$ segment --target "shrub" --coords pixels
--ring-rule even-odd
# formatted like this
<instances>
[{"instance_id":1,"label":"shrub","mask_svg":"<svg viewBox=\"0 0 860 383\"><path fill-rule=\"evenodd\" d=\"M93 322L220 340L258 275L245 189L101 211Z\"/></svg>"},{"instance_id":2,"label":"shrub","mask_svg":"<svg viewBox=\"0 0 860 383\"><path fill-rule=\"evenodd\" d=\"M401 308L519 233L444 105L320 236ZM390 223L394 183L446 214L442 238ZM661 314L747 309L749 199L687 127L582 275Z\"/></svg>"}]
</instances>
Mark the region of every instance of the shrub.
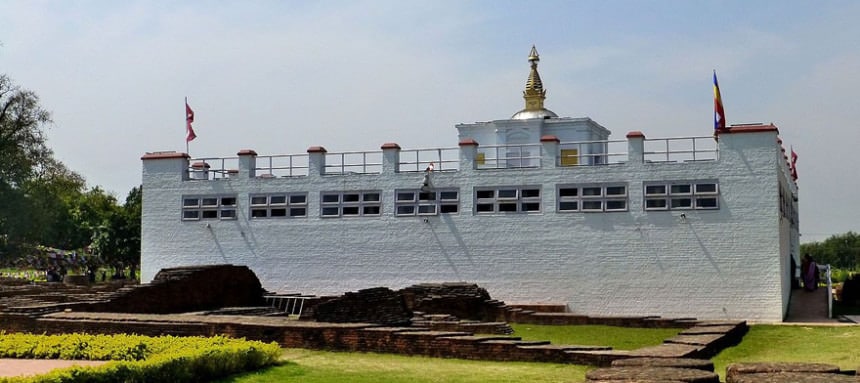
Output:
<instances>
[{"instance_id":1,"label":"shrub","mask_svg":"<svg viewBox=\"0 0 860 383\"><path fill-rule=\"evenodd\" d=\"M842 293L841 297L842 301L846 304L856 305L860 304L860 274L853 274L847 279L845 281L842 288Z\"/></svg>"},{"instance_id":2,"label":"shrub","mask_svg":"<svg viewBox=\"0 0 860 383\"><path fill-rule=\"evenodd\" d=\"M253 370L277 363L282 351L277 344L235 339L219 336L210 338L198 337L149 337L134 335L99 335L77 334L53 335L10 334L0 333L0 357L17 358L45 358L103 360L116 362L94 367L76 366L33 377L0 378L0 383L11 382L41 383L70 382L185 382L207 381L240 372Z\"/></svg>"}]
</instances>

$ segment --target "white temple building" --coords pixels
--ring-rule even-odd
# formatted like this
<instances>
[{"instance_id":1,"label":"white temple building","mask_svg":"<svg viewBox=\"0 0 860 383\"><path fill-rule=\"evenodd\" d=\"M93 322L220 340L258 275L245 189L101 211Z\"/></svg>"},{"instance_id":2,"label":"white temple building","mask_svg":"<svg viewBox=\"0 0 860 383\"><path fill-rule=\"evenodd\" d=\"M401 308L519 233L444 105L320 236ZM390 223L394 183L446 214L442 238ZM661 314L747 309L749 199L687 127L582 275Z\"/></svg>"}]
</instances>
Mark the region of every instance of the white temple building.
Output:
<instances>
[{"instance_id":1,"label":"white temple building","mask_svg":"<svg viewBox=\"0 0 860 383\"><path fill-rule=\"evenodd\" d=\"M329 153L321 146L311 146L305 154L261 155L247 148L230 157L192 159L183 152L154 152L143 155L142 282L150 281L160 269L175 266L227 263L250 266L268 291L328 295L381 286L396 289L419 283L463 281L477 283L497 299L512 303L562 303L572 312L598 316L648 315L779 322L787 312L793 273L791 258L799 263L798 195L777 129L774 125L736 125L724 130L703 129L701 137L649 138L641 131L629 131L623 140L611 140L609 130L589 118L560 117L543 106L546 94L538 72L539 53L533 48L529 56L531 70L523 94L526 106L508 119L456 125L459 135L456 148L404 149L390 141L369 152Z\"/></svg>"}]
</instances>

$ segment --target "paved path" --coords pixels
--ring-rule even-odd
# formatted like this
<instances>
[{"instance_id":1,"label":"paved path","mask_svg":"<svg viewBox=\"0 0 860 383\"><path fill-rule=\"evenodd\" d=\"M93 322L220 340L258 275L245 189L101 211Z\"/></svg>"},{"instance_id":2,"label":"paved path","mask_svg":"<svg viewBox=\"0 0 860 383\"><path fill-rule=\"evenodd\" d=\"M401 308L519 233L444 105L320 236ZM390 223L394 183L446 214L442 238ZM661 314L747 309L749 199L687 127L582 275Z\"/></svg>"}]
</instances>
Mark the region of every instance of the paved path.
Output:
<instances>
[{"instance_id":1,"label":"paved path","mask_svg":"<svg viewBox=\"0 0 860 383\"><path fill-rule=\"evenodd\" d=\"M54 369L70 367L74 365L87 366L93 366L108 363L104 361L61 360L53 359L0 359L0 377L30 376L44 374Z\"/></svg>"},{"instance_id":2,"label":"paved path","mask_svg":"<svg viewBox=\"0 0 860 383\"><path fill-rule=\"evenodd\" d=\"M828 307L826 287L821 287L816 290L811 292L801 289L796 289L792 290L791 299L787 316L784 322L795 323L839 323L838 319L828 318Z\"/></svg>"}]
</instances>

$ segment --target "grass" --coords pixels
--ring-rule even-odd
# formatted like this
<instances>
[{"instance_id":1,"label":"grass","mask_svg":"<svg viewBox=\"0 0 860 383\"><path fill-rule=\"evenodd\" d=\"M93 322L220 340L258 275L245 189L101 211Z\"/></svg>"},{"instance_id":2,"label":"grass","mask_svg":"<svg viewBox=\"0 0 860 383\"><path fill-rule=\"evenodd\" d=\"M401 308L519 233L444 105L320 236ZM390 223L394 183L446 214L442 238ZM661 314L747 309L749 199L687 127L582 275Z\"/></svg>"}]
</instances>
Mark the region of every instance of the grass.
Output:
<instances>
[{"instance_id":1,"label":"grass","mask_svg":"<svg viewBox=\"0 0 860 383\"><path fill-rule=\"evenodd\" d=\"M239 375L220 381L224 383L300 382L323 383L346 381L360 383L368 382L413 383L452 382L462 383L481 382L531 382L538 383L561 382L577 383L585 381L584 374L595 367L563 364L515 362L487 362L366 353L349 353L288 349L282 354L287 363L256 372ZM832 327L818 327L771 325L754 325L739 346L725 350L713 359L717 371L724 375L725 368L729 363L761 361L793 361L829 363L838 365L843 369L860 369L860 326ZM621 349L621 345L612 343L611 339L622 340L622 345L629 338L637 338L646 345L660 343L666 336L656 329L634 329L600 326L543 326L515 324L516 335L528 339L550 340L555 344L583 344L590 339L579 338L590 337L600 343ZM660 338L656 343L647 343L646 338Z\"/></svg>"},{"instance_id":2,"label":"grass","mask_svg":"<svg viewBox=\"0 0 860 383\"><path fill-rule=\"evenodd\" d=\"M373 382L406 383L457 382L461 383L496 382L584 382L585 372L594 367L577 365L544 363L472 361L369 353L349 353L286 349L283 356L289 363L257 372L244 374L220 382L256 383L265 382ZM549 340L554 344L566 344L611 346L617 349L631 349L660 344L664 339L676 335L681 329L642 329L605 326L557 326L512 324L516 335L526 340Z\"/></svg>"},{"instance_id":3,"label":"grass","mask_svg":"<svg viewBox=\"0 0 860 383\"><path fill-rule=\"evenodd\" d=\"M825 363L838 365L841 369L854 370L860 368L860 354L858 350L860 346L860 326L840 326L834 327L822 326L752 325L740 345L725 350L712 359L715 365L716 371L724 374L726 366L731 363L740 362L756 362L769 361Z\"/></svg>"},{"instance_id":4,"label":"grass","mask_svg":"<svg viewBox=\"0 0 860 383\"><path fill-rule=\"evenodd\" d=\"M298 349L286 349L283 357L291 362L284 365L270 368L258 372L248 373L218 381L223 383L232 382L251 383L274 382L295 382L312 383L335 382L368 383L386 382L391 383L436 383L533 382L582 382L586 371L591 368L586 366L543 363L511 362L491 362L433 358L369 353L348 353L317 351Z\"/></svg>"},{"instance_id":5,"label":"grass","mask_svg":"<svg viewBox=\"0 0 860 383\"><path fill-rule=\"evenodd\" d=\"M660 344L666 339L677 335L682 329L649 329L627 328L612 326L591 325L575 326L536 325L526 324L510 324L515 331L515 335L527 340L550 340L553 344L562 345L585 345L610 346L619 350L630 350Z\"/></svg>"}]
</instances>

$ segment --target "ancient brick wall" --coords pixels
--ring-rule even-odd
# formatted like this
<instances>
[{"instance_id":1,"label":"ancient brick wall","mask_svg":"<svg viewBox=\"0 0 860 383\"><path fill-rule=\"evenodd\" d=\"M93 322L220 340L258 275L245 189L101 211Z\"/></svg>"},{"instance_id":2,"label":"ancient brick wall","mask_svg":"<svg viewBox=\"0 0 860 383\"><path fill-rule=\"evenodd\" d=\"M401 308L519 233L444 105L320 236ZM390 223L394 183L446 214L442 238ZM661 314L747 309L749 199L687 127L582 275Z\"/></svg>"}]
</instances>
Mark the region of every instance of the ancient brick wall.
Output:
<instances>
[{"instance_id":1,"label":"ancient brick wall","mask_svg":"<svg viewBox=\"0 0 860 383\"><path fill-rule=\"evenodd\" d=\"M263 296L265 292L255 274L247 266L223 265L207 265L172 268L161 270L151 283L118 290L107 302L92 304L75 309L79 311L102 312L149 313L174 313L207 310L225 307L262 306L266 304Z\"/></svg>"}]
</instances>

